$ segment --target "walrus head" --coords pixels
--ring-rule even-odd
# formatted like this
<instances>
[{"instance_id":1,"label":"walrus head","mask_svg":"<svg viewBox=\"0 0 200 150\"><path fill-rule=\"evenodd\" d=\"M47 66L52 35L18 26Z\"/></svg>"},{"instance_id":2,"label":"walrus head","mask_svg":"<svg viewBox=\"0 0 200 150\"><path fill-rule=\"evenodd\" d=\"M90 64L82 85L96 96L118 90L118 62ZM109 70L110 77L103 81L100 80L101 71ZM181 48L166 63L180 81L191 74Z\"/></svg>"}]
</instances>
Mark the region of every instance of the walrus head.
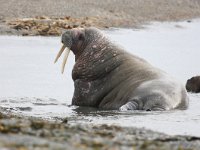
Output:
<instances>
[{"instance_id":1,"label":"walrus head","mask_svg":"<svg viewBox=\"0 0 200 150\"><path fill-rule=\"evenodd\" d=\"M65 53L62 65L62 74L64 71L65 65L67 61L67 60L70 50L74 53L77 58L78 56L81 52L81 48L83 45L83 43L85 39L85 30L82 28L77 28L69 30L68 30L64 33L62 35L61 41L63 45L58 53L54 62L55 64L59 58L64 51L65 49Z\"/></svg>"}]
</instances>

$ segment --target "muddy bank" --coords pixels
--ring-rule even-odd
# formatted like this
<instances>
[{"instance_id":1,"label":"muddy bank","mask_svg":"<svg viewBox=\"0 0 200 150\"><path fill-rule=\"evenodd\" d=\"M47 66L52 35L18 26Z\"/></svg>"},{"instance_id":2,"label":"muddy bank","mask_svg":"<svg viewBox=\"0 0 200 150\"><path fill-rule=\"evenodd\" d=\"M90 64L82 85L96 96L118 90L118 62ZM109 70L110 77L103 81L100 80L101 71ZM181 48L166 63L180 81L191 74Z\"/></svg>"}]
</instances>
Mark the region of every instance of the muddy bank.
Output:
<instances>
[{"instance_id":1,"label":"muddy bank","mask_svg":"<svg viewBox=\"0 0 200 150\"><path fill-rule=\"evenodd\" d=\"M199 0L167 0L169 1L161 0L160 1L154 0L149 0L145 1L141 0L127 0L123 1L119 0L97 1L91 0L77 0L76 2L72 0L65 1L65 0L54 1L46 0L47 1L39 0L35 1L27 0L20 0L22 1L13 0L8 2L3 0L0 0L0 34L17 35L54 35L56 36L61 34L62 30L70 28L79 27L83 27L94 26L100 28L118 27L131 28L135 28L140 27L144 24L153 21L173 21L188 20L200 17L200 4Z\"/></svg>"},{"instance_id":2,"label":"muddy bank","mask_svg":"<svg viewBox=\"0 0 200 150\"><path fill-rule=\"evenodd\" d=\"M200 145L200 138L196 137L184 136L170 136L160 133L154 132L149 130L133 128L133 127L128 128L128 127L123 128L118 126L106 125L82 125L84 124L71 125L67 123L67 118L62 120L53 121L43 120L36 118L17 116L9 112L5 109L1 107L0 112L0 148L17 149L24 149L22 150L31 149L73 149L127 149L161 149L165 150L169 149L173 150L192 149L199 149Z\"/></svg>"}]
</instances>

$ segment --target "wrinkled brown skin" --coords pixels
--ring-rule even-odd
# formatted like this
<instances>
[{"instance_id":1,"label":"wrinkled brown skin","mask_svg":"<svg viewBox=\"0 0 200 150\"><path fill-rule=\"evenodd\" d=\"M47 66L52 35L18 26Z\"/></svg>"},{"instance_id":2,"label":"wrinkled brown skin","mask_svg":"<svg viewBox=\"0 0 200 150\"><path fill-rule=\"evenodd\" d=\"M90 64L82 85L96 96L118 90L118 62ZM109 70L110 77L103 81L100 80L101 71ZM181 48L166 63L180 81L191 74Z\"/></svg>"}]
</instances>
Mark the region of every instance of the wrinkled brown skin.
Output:
<instances>
[{"instance_id":1,"label":"wrinkled brown skin","mask_svg":"<svg viewBox=\"0 0 200 150\"><path fill-rule=\"evenodd\" d=\"M167 76L166 73L154 67L144 60L136 56L130 54L124 50L124 49L112 42L103 34L96 28L87 28L83 29L75 29L68 31L62 35L62 40L63 44L67 45L72 50L75 55L75 64L72 72L72 76L74 83L75 88L73 97L72 102L73 105L84 106L88 106L95 107L103 109L119 109L123 105L130 101L135 106L128 109L153 110L153 107L159 105L161 109L154 109L157 110L167 110L177 108L181 108L185 109L188 105L188 100L187 95L184 88L181 87L178 94L180 95L177 103L172 106L173 100L168 101L163 98L162 95L149 91L150 87L143 90L138 89L144 82L160 79ZM170 80L168 89L168 84L163 83L163 92L174 94L172 89L177 86ZM71 45L68 43L70 37L72 42ZM160 99L155 103L155 99ZM157 87L160 85L152 85Z\"/></svg>"},{"instance_id":2,"label":"wrinkled brown skin","mask_svg":"<svg viewBox=\"0 0 200 150\"><path fill-rule=\"evenodd\" d=\"M187 91L190 92L199 93L200 91L200 76L194 76L196 77L192 77L192 78L187 80L186 87Z\"/></svg>"}]
</instances>

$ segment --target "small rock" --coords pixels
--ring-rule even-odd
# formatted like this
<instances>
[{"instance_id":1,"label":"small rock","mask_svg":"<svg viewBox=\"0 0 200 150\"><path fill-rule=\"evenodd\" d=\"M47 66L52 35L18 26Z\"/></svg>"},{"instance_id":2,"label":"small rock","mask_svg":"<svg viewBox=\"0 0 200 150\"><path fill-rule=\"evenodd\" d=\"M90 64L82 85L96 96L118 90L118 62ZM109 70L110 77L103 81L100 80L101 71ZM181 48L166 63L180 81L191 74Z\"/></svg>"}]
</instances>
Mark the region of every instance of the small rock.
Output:
<instances>
[{"instance_id":1,"label":"small rock","mask_svg":"<svg viewBox=\"0 0 200 150\"><path fill-rule=\"evenodd\" d=\"M37 16L34 18L39 19L48 19L48 17L46 16Z\"/></svg>"},{"instance_id":2,"label":"small rock","mask_svg":"<svg viewBox=\"0 0 200 150\"><path fill-rule=\"evenodd\" d=\"M24 32L23 31L22 36L28 36L30 34L28 32Z\"/></svg>"},{"instance_id":3,"label":"small rock","mask_svg":"<svg viewBox=\"0 0 200 150\"><path fill-rule=\"evenodd\" d=\"M78 24L74 24L73 27L73 28L77 28L79 25Z\"/></svg>"},{"instance_id":4,"label":"small rock","mask_svg":"<svg viewBox=\"0 0 200 150\"><path fill-rule=\"evenodd\" d=\"M69 16L66 16L64 19L68 20L72 17Z\"/></svg>"},{"instance_id":5,"label":"small rock","mask_svg":"<svg viewBox=\"0 0 200 150\"><path fill-rule=\"evenodd\" d=\"M48 26L41 26L40 29L40 31L45 32L46 32L51 28Z\"/></svg>"},{"instance_id":6,"label":"small rock","mask_svg":"<svg viewBox=\"0 0 200 150\"><path fill-rule=\"evenodd\" d=\"M37 130L43 128L44 126L44 122L39 120L34 120L31 122L31 126L32 128Z\"/></svg>"},{"instance_id":7,"label":"small rock","mask_svg":"<svg viewBox=\"0 0 200 150\"><path fill-rule=\"evenodd\" d=\"M68 123L68 118L63 118L62 121L62 123Z\"/></svg>"},{"instance_id":8,"label":"small rock","mask_svg":"<svg viewBox=\"0 0 200 150\"><path fill-rule=\"evenodd\" d=\"M60 30L55 28L56 29L50 29L47 33L47 35L60 35L61 33L61 31Z\"/></svg>"}]
</instances>

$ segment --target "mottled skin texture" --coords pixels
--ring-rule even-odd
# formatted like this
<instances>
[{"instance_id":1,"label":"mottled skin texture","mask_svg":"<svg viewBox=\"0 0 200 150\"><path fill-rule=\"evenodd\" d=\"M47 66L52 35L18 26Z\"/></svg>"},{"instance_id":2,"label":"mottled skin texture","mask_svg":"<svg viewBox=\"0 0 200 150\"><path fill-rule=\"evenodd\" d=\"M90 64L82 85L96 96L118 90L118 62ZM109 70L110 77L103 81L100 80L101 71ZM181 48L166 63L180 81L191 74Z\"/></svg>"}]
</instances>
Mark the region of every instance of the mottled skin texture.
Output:
<instances>
[{"instance_id":1,"label":"mottled skin texture","mask_svg":"<svg viewBox=\"0 0 200 150\"><path fill-rule=\"evenodd\" d=\"M199 93L200 91L200 76L194 76L196 77L192 77L192 78L187 80L186 87L187 91L190 92Z\"/></svg>"},{"instance_id":2,"label":"mottled skin texture","mask_svg":"<svg viewBox=\"0 0 200 150\"><path fill-rule=\"evenodd\" d=\"M164 72L154 67L144 60L127 52L121 47L112 42L96 28L86 28L84 29L77 29L69 30L62 35L62 42L74 52L75 56L75 64L72 73L72 77L74 81L74 85L75 89L72 101L72 105L97 107L104 109L119 109L123 111L130 110L168 110L176 108L187 108L188 104L188 99L185 88L178 82Z\"/></svg>"}]
</instances>

